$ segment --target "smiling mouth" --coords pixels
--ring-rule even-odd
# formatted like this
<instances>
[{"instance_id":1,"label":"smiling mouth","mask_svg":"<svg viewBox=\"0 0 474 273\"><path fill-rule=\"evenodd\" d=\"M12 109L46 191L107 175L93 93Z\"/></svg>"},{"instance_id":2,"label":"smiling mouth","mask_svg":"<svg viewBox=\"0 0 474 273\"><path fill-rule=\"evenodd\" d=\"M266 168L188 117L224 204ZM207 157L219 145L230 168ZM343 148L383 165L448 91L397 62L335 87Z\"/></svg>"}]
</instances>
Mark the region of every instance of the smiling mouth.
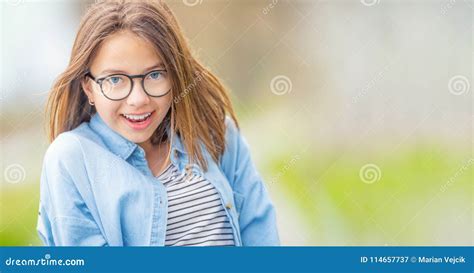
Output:
<instances>
[{"instance_id":1,"label":"smiling mouth","mask_svg":"<svg viewBox=\"0 0 474 273\"><path fill-rule=\"evenodd\" d=\"M138 115L130 114L121 114L121 116L125 118L128 121L134 123L140 123L146 121L151 117L154 112L153 110L152 112L150 112Z\"/></svg>"}]
</instances>

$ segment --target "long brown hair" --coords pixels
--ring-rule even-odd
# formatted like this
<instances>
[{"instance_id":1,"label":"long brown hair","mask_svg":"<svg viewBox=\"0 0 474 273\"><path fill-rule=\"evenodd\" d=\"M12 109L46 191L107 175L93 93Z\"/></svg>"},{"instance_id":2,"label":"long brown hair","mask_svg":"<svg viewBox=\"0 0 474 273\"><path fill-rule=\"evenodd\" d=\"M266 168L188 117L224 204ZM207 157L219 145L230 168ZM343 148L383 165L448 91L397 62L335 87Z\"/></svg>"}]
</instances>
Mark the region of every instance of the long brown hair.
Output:
<instances>
[{"instance_id":1,"label":"long brown hair","mask_svg":"<svg viewBox=\"0 0 474 273\"><path fill-rule=\"evenodd\" d=\"M49 138L51 142L61 133L75 128L85 121L89 121L91 117L95 112L95 108L88 104L87 97L81 86L81 82L84 78L100 44L106 37L120 30L129 30L153 44L171 77L173 102L169 113L152 136L152 140L159 138L163 131L169 128L171 132L179 135L191 160L200 164L203 168L207 169L201 145L205 147L215 161L219 160L225 149L225 118L228 114L237 125L236 117L228 94L225 88L217 78L194 58L190 51L174 14L164 2L159 0L149 1L133 1L117 0L115 1L98 1L91 5L82 19L73 47L68 67L56 80L49 95L46 109L49 122L48 126Z\"/></svg>"}]
</instances>

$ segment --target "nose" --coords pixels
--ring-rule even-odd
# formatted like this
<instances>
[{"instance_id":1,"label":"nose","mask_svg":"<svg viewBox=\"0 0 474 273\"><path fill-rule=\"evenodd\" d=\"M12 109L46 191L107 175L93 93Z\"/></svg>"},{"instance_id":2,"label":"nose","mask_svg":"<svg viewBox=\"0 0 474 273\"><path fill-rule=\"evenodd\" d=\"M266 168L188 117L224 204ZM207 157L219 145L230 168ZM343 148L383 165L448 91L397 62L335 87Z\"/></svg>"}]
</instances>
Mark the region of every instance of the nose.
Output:
<instances>
[{"instance_id":1,"label":"nose","mask_svg":"<svg viewBox=\"0 0 474 273\"><path fill-rule=\"evenodd\" d=\"M127 98L127 104L138 108L149 103L150 99L143 89L140 79L134 79L133 87L131 92L130 94Z\"/></svg>"}]
</instances>

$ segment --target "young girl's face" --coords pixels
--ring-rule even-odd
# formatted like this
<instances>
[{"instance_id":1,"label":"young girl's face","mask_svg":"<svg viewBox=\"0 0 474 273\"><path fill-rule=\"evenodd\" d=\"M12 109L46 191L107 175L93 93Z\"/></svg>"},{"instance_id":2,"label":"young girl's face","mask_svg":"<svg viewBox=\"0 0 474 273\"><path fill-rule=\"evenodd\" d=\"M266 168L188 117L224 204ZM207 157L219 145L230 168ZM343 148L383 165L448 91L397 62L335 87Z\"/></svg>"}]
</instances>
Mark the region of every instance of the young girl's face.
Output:
<instances>
[{"instance_id":1,"label":"young girl's face","mask_svg":"<svg viewBox=\"0 0 474 273\"><path fill-rule=\"evenodd\" d=\"M99 115L109 127L131 141L140 144L146 143L163 120L171 105L172 98L171 91L161 97L151 97L144 91L141 78L133 78L133 87L128 97L117 101L111 100L105 96L101 90L100 85L89 78L83 82L83 88L89 98L94 104ZM102 43L90 66L90 73L96 80L115 74L142 75L153 71L165 69L153 45L129 31L121 31L110 36ZM159 82L158 88L166 87L171 89L171 80L166 72L153 72L146 77L151 82L150 87ZM120 76L108 78L107 82L104 82L102 90L109 88L116 88L110 86L118 86L126 79Z\"/></svg>"}]
</instances>

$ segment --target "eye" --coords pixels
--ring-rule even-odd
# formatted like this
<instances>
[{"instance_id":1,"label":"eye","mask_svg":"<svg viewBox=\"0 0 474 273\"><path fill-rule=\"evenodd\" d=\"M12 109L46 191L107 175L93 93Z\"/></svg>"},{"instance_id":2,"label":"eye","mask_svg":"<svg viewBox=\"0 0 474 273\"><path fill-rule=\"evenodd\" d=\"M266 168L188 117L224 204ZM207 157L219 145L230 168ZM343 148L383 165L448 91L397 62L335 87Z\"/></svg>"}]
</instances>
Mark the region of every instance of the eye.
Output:
<instances>
[{"instance_id":1,"label":"eye","mask_svg":"<svg viewBox=\"0 0 474 273\"><path fill-rule=\"evenodd\" d=\"M122 80L121 77L117 76L112 76L108 78L107 79L107 80L110 84L115 85L119 84L121 81Z\"/></svg>"},{"instance_id":2,"label":"eye","mask_svg":"<svg viewBox=\"0 0 474 273\"><path fill-rule=\"evenodd\" d=\"M162 72L160 71L154 71L150 73L149 73L147 78L154 80L157 80L161 78L162 76Z\"/></svg>"}]
</instances>

